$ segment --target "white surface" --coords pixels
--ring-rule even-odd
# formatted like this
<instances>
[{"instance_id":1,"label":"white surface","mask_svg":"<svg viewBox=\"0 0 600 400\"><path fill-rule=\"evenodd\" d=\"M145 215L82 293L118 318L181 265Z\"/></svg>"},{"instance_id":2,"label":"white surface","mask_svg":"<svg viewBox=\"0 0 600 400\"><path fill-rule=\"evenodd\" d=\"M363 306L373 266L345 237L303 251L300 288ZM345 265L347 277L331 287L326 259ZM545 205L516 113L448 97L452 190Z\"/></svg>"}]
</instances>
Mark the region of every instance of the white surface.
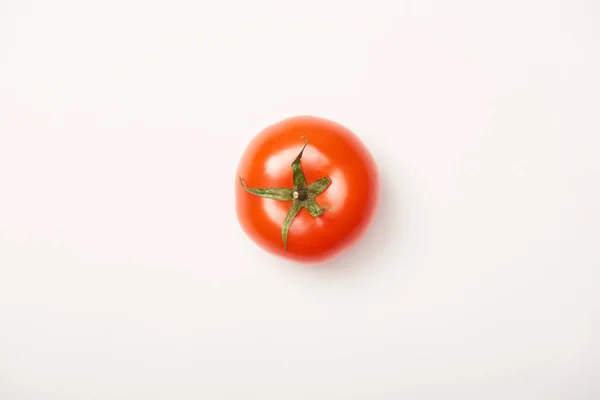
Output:
<instances>
[{"instance_id":1,"label":"white surface","mask_svg":"<svg viewBox=\"0 0 600 400\"><path fill-rule=\"evenodd\" d=\"M305 399L600 399L600 52L599 3L594 1L296 1L83 2L3 0L0 4L0 399ZM384 185L380 213L362 244L327 268L300 267L270 257L244 236L235 219L233 193L235 168L246 143L264 126L295 114L314 114L341 122L361 136L379 162Z\"/></svg>"}]
</instances>

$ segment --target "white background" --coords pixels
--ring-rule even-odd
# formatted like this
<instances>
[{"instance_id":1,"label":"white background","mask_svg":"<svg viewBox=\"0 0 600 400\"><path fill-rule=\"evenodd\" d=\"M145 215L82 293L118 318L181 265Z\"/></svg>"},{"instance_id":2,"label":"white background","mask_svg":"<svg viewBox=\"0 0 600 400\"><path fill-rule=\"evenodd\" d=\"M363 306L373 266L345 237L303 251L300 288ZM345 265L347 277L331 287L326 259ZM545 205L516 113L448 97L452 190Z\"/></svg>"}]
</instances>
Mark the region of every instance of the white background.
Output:
<instances>
[{"instance_id":1,"label":"white background","mask_svg":"<svg viewBox=\"0 0 600 400\"><path fill-rule=\"evenodd\" d=\"M600 4L596 1L263 1L0 1L0 6L0 398L4 400L39 399L257 399L261 400L380 399L600 399ZM327 267L298 266L272 257L256 247L238 228L234 208L235 167L246 145L259 130L276 121L302 113L330 118L354 130L371 150L381 170L383 189L378 216L364 241Z\"/></svg>"}]
</instances>

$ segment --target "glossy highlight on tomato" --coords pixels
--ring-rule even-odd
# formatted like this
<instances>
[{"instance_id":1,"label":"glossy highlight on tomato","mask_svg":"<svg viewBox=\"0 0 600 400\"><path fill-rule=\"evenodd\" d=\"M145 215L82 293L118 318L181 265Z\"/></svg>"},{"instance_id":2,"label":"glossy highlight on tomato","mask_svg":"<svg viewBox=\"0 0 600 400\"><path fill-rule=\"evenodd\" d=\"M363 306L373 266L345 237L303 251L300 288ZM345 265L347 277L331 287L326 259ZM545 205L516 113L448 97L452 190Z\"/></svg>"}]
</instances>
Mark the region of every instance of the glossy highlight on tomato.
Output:
<instances>
[{"instance_id":1,"label":"glossy highlight on tomato","mask_svg":"<svg viewBox=\"0 0 600 400\"><path fill-rule=\"evenodd\" d=\"M342 125L327 119L311 116L298 116L285 119L267 127L256 135L247 147L240 160L235 181L236 213L243 231L259 246L270 253L299 262L316 264L324 262L338 255L352 246L365 234L375 214L379 199L379 177L374 159L357 135Z\"/></svg>"}]
</instances>

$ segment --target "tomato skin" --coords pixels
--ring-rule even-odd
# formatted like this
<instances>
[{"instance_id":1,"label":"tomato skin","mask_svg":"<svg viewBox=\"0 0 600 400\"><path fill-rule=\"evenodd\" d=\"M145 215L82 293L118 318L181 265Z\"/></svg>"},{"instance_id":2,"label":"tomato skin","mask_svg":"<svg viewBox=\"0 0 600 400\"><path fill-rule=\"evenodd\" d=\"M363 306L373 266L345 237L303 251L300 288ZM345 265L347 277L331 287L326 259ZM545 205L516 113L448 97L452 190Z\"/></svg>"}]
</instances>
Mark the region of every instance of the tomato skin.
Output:
<instances>
[{"instance_id":1,"label":"tomato skin","mask_svg":"<svg viewBox=\"0 0 600 400\"><path fill-rule=\"evenodd\" d=\"M338 123L314 116L296 116L278 122L264 129L249 143L238 165L236 180L236 213L242 229L260 247L273 254L303 263L319 264L328 260L351 247L364 235L374 216L379 200L379 179L376 165L369 151L355 134ZM308 143L301 161L302 167L308 183L327 176L332 180L330 186L315 199L321 207L328 206L331 210L318 217L312 217L306 209L302 209L292 222L288 235L288 249L284 250L281 233L283 221L291 205L292 201L279 201L255 196L245 191L240 184L238 176L242 178L247 186L261 188L288 188L293 186L292 162L304 145L303 136L307 137Z\"/></svg>"}]
</instances>

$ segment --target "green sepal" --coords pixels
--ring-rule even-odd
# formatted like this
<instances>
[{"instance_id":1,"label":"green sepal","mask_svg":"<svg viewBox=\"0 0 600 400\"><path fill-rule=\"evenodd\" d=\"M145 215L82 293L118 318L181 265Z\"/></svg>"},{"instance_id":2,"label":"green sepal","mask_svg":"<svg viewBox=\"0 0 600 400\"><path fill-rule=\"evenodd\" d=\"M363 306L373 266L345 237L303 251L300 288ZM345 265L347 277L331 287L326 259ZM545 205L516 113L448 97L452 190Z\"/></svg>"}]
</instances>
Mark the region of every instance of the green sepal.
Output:
<instances>
[{"instance_id":1,"label":"green sepal","mask_svg":"<svg viewBox=\"0 0 600 400\"><path fill-rule=\"evenodd\" d=\"M325 177L317 180L308 186L308 191L313 197L318 195L322 193L331 183L330 177Z\"/></svg>"},{"instance_id":2,"label":"green sepal","mask_svg":"<svg viewBox=\"0 0 600 400\"><path fill-rule=\"evenodd\" d=\"M289 229L293 220L303 207L303 205L299 202L294 202L290 208L284 220L282 227L282 238L285 252L287 250L287 238Z\"/></svg>"},{"instance_id":3,"label":"green sepal","mask_svg":"<svg viewBox=\"0 0 600 400\"><path fill-rule=\"evenodd\" d=\"M308 139L304 136L301 138L305 139L305 143L302 149L293 162L291 166L293 172L293 176L294 188L299 189L306 188L307 184L306 183L306 179L301 166L301 160L303 152L306 147L308 143Z\"/></svg>"},{"instance_id":4,"label":"green sepal","mask_svg":"<svg viewBox=\"0 0 600 400\"><path fill-rule=\"evenodd\" d=\"M294 200L293 195L293 189L289 188L250 188L245 185L242 178L240 176L240 183L243 188L248 192L255 195L260 197L283 201L290 201Z\"/></svg>"},{"instance_id":5,"label":"green sepal","mask_svg":"<svg viewBox=\"0 0 600 400\"><path fill-rule=\"evenodd\" d=\"M325 211L329 209L331 212L331 208L327 207L320 207L315 200L311 200L304 205L305 207L312 217L318 217L322 215Z\"/></svg>"}]
</instances>

